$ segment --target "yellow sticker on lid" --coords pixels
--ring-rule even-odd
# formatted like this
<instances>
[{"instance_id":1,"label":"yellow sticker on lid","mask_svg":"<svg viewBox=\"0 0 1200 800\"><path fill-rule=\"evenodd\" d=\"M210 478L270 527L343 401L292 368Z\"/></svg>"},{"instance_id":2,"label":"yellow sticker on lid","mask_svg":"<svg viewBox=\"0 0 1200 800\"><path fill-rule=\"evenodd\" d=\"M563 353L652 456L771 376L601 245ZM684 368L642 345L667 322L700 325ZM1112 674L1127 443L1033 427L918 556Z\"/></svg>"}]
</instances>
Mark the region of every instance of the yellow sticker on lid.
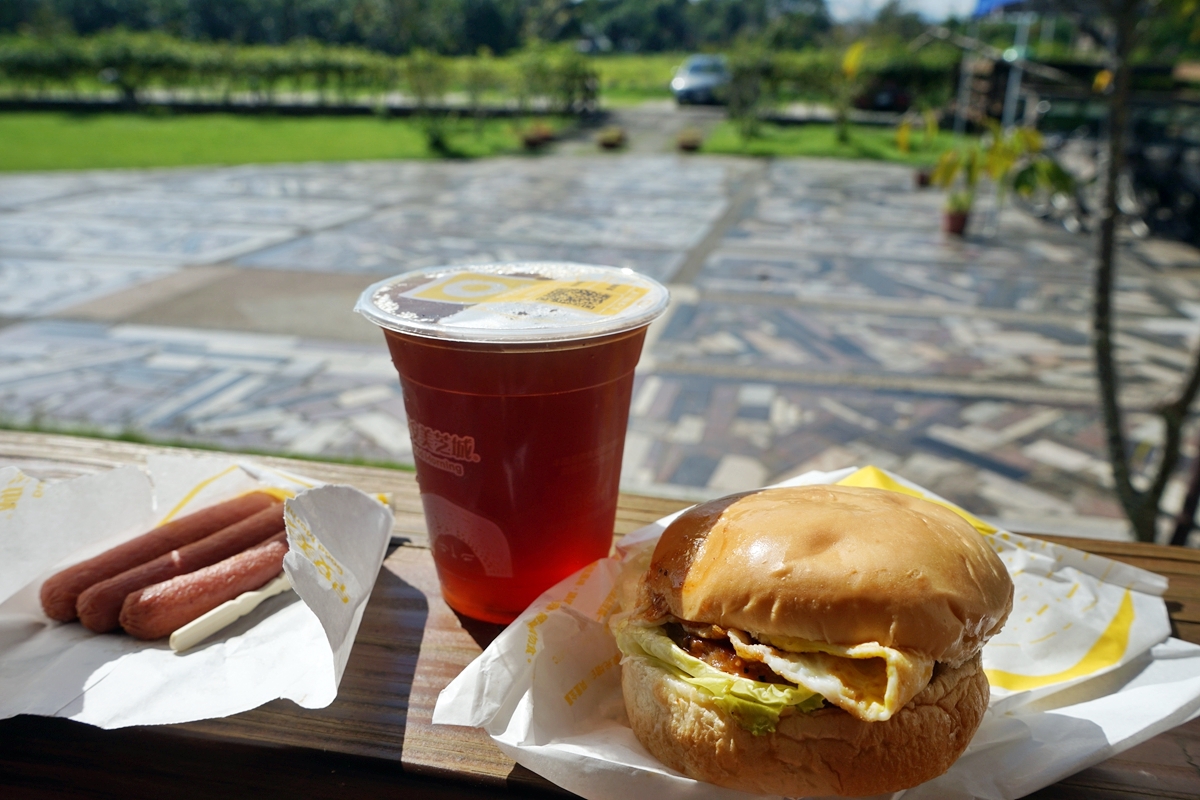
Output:
<instances>
[{"instance_id":1,"label":"yellow sticker on lid","mask_svg":"<svg viewBox=\"0 0 1200 800\"><path fill-rule=\"evenodd\" d=\"M542 281L483 273L464 272L453 274L443 279L435 281L405 295L417 299L464 304L474 304L495 300L509 292L536 283L546 283Z\"/></svg>"},{"instance_id":2,"label":"yellow sticker on lid","mask_svg":"<svg viewBox=\"0 0 1200 800\"><path fill-rule=\"evenodd\" d=\"M539 281L493 298L489 298L489 302L535 302L570 307L605 316L616 315L647 294L648 288L626 284L601 281Z\"/></svg>"},{"instance_id":3,"label":"yellow sticker on lid","mask_svg":"<svg viewBox=\"0 0 1200 800\"><path fill-rule=\"evenodd\" d=\"M647 287L604 281L583 281L540 280L471 272L464 272L451 275L404 294L410 298L469 305L500 303L539 303L568 307L604 316L612 316L620 313L650 292Z\"/></svg>"}]
</instances>

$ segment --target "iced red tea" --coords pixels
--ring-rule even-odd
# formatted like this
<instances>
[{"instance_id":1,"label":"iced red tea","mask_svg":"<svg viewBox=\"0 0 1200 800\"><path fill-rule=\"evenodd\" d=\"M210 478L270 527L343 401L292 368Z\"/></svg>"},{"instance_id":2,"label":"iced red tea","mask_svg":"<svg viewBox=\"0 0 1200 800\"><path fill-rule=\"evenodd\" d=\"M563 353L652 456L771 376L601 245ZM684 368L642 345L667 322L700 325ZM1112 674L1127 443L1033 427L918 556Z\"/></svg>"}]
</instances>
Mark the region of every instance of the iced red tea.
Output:
<instances>
[{"instance_id":1,"label":"iced red tea","mask_svg":"<svg viewBox=\"0 0 1200 800\"><path fill-rule=\"evenodd\" d=\"M576 343L568 349L517 349L436 342L386 331L392 358L400 374L421 493L444 597L453 608L471 617L498 622L509 622L546 588L590 562L607 555L612 541L622 455L633 376L645 333L645 329Z\"/></svg>"},{"instance_id":2,"label":"iced red tea","mask_svg":"<svg viewBox=\"0 0 1200 800\"><path fill-rule=\"evenodd\" d=\"M661 312L665 289L652 314L642 313L635 326L620 330L616 320L604 320L599 335L564 338L572 320L535 330L526 342L510 330L438 337L385 327L384 333L401 382L425 516L444 597L453 608L473 618L508 623L545 589L585 565L608 554L612 540L623 449L633 378L649 319ZM443 289L427 290L403 282L379 303L394 312L391 299L402 295L403 309L426 315L448 314L452 321L464 311L420 306L432 296L442 303ZM503 311L517 317L529 297L544 298L549 282L532 292L518 269L515 288L505 289ZM461 278L453 288L454 296L485 288L485 274L477 286ZM557 298L578 300L582 295L560 293ZM594 280L587 291L603 295ZM438 331L450 325L437 316ZM466 314L481 313L467 302Z\"/></svg>"}]
</instances>

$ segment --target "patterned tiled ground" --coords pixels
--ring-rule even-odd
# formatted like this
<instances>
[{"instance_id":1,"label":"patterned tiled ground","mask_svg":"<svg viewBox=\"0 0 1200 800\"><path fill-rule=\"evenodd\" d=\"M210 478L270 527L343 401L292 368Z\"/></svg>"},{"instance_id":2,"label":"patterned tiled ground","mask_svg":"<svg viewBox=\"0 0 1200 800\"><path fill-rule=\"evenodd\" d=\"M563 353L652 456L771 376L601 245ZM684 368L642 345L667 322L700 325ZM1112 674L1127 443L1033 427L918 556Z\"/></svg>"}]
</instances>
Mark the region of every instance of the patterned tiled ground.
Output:
<instances>
[{"instance_id":1,"label":"patterned tiled ground","mask_svg":"<svg viewBox=\"0 0 1200 800\"><path fill-rule=\"evenodd\" d=\"M173 305L216 267L234 293L256 284L229 279L269 269L304 292L304 275L335 274L364 285L405 268L486 260L563 259L631 266L671 284L673 305L651 336L635 387L624 473L627 489L701 498L752 486L810 469L872 463L895 470L983 515L1016 527L1117 537L1125 529L1111 495L1096 404L1089 343L1090 247L1086 241L1039 225L1010 210L981 213L980 236L950 241L938 230L940 195L914 190L909 170L873 164L803 160L760 162L631 154L622 156L505 159L476 163L378 163L0 176L0 421L10 424L67 427L251 449L412 463L402 404L386 350L339 326L358 325L348 308L321 312L323 339L293 335L304 320L246 330L213 328L214 302L279 314L278 297L241 294ZM1200 334L1200 256L1173 242L1133 242L1127 246L1117 300L1121 313L1120 355L1130 426L1140 459L1154 459L1158 430L1147 410L1176 386ZM138 296L158 302L155 324L137 324ZM315 295L296 315L331 307Z\"/></svg>"},{"instance_id":2,"label":"patterned tiled ground","mask_svg":"<svg viewBox=\"0 0 1200 800\"><path fill-rule=\"evenodd\" d=\"M70 421L101 433L116 434L131 431L162 439L191 438L243 449L367 457L378 460L410 461L411 455L395 373L384 349L304 340L293 337L126 325L108 327L80 322L35 322L0 330L0 406L9 410L10 421L23 424Z\"/></svg>"},{"instance_id":3,"label":"patterned tiled ground","mask_svg":"<svg viewBox=\"0 0 1200 800\"><path fill-rule=\"evenodd\" d=\"M592 159L572 160L496 161L473 165L446 165L428 170L425 193L418 192L366 219L339 228L310 234L238 260L244 266L392 274L408 268L485 260L559 259L633 267L665 281L725 209L724 167L700 162L684 164L668 159L641 158L603 163Z\"/></svg>"},{"instance_id":4,"label":"patterned tiled ground","mask_svg":"<svg viewBox=\"0 0 1200 800\"><path fill-rule=\"evenodd\" d=\"M1093 410L1033 403L827 387L817 388L652 374L642 378L635 392L633 425L628 442L627 481L640 485L705 487L714 491L731 491L806 471L869 463L896 471L988 517L1005 520L1012 528L1050 526L1057 530L1101 534L1115 529L1103 520L1121 515L1108 490L1110 479L1102 454L1102 433Z\"/></svg>"},{"instance_id":5,"label":"patterned tiled ground","mask_svg":"<svg viewBox=\"0 0 1200 800\"><path fill-rule=\"evenodd\" d=\"M114 261L85 260L81 261L0 257L0 317L20 318L44 315L104 297L117 290L165 276L175 271L175 267Z\"/></svg>"},{"instance_id":6,"label":"patterned tiled ground","mask_svg":"<svg viewBox=\"0 0 1200 800\"><path fill-rule=\"evenodd\" d=\"M823 376L825 382L837 375L895 377L930 378L970 380L977 390L984 382L1001 394L1057 395L1065 401L1089 401L1093 395L1090 319L1082 315L979 315L955 308L875 311L862 307L829 308L809 303L767 303L761 298L739 298L727 295L705 295L693 304L680 304L659 341L655 353L659 360L714 366L751 364ZM1143 406L1182 380L1187 364L1185 344L1197 332L1194 320L1144 316L1130 321L1120 340L1128 366L1124 392Z\"/></svg>"}]
</instances>

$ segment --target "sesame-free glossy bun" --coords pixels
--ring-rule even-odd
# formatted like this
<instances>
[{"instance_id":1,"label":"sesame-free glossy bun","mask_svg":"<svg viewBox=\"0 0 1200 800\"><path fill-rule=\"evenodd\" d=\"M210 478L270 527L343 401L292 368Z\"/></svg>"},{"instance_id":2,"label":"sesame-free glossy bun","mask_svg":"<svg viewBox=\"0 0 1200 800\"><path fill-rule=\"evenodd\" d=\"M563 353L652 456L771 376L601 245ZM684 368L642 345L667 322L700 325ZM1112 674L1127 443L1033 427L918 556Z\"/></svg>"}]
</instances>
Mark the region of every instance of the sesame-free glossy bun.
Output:
<instances>
[{"instance_id":1,"label":"sesame-free glossy bun","mask_svg":"<svg viewBox=\"0 0 1200 800\"><path fill-rule=\"evenodd\" d=\"M764 490L727 497L691 508L667 527L654 551L643 589L644 613L744 630L754 635L786 636L843 645L869 643L914 650L954 667L971 659L1004 622L1012 606L1012 582L1003 564L982 535L954 511L923 499L887 490L836 486L810 486Z\"/></svg>"},{"instance_id":2,"label":"sesame-free glossy bun","mask_svg":"<svg viewBox=\"0 0 1200 800\"><path fill-rule=\"evenodd\" d=\"M964 750L981 721L988 702L989 688L978 654L957 668L940 667L926 687L887 722L864 722L835 707L782 717L773 733L756 736L747 731L713 702L711 696L644 658L628 658L622 664L622 686L629 719L637 738L665 765L695 779L747 792L793 796L824 795L871 795L913 787L946 771Z\"/></svg>"}]
</instances>

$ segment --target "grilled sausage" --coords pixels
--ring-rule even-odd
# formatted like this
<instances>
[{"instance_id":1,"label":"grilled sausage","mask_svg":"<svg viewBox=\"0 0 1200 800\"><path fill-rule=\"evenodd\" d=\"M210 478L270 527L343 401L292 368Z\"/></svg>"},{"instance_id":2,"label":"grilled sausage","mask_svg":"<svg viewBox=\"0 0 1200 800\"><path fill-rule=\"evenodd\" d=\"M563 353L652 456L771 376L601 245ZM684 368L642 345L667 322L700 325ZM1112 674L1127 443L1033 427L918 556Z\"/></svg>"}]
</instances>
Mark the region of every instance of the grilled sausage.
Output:
<instances>
[{"instance_id":1,"label":"grilled sausage","mask_svg":"<svg viewBox=\"0 0 1200 800\"><path fill-rule=\"evenodd\" d=\"M142 639L156 639L166 636L221 604L245 592L260 588L278 575L282 569L283 559L288 549L285 533L280 533L265 542L217 563L132 592L125 599L119 617L120 626L129 634Z\"/></svg>"},{"instance_id":2,"label":"grilled sausage","mask_svg":"<svg viewBox=\"0 0 1200 800\"><path fill-rule=\"evenodd\" d=\"M79 595L91 586L226 528L276 503L276 498L263 492L254 492L201 510L162 525L138 537L57 573L43 583L40 592L41 603L46 614L53 619L66 622L76 618L76 606Z\"/></svg>"},{"instance_id":3,"label":"grilled sausage","mask_svg":"<svg viewBox=\"0 0 1200 800\"><path fill-rule=\"evenodd\" d=\"M118 628L120 611L127 595L141 588L208 566L238 553L269 538L284 529L282 503L276 503L246 519L193 543L165 554L90 587L79 596L76 609L83 626L100 634Z\"/></svg>"}]
</instances>

